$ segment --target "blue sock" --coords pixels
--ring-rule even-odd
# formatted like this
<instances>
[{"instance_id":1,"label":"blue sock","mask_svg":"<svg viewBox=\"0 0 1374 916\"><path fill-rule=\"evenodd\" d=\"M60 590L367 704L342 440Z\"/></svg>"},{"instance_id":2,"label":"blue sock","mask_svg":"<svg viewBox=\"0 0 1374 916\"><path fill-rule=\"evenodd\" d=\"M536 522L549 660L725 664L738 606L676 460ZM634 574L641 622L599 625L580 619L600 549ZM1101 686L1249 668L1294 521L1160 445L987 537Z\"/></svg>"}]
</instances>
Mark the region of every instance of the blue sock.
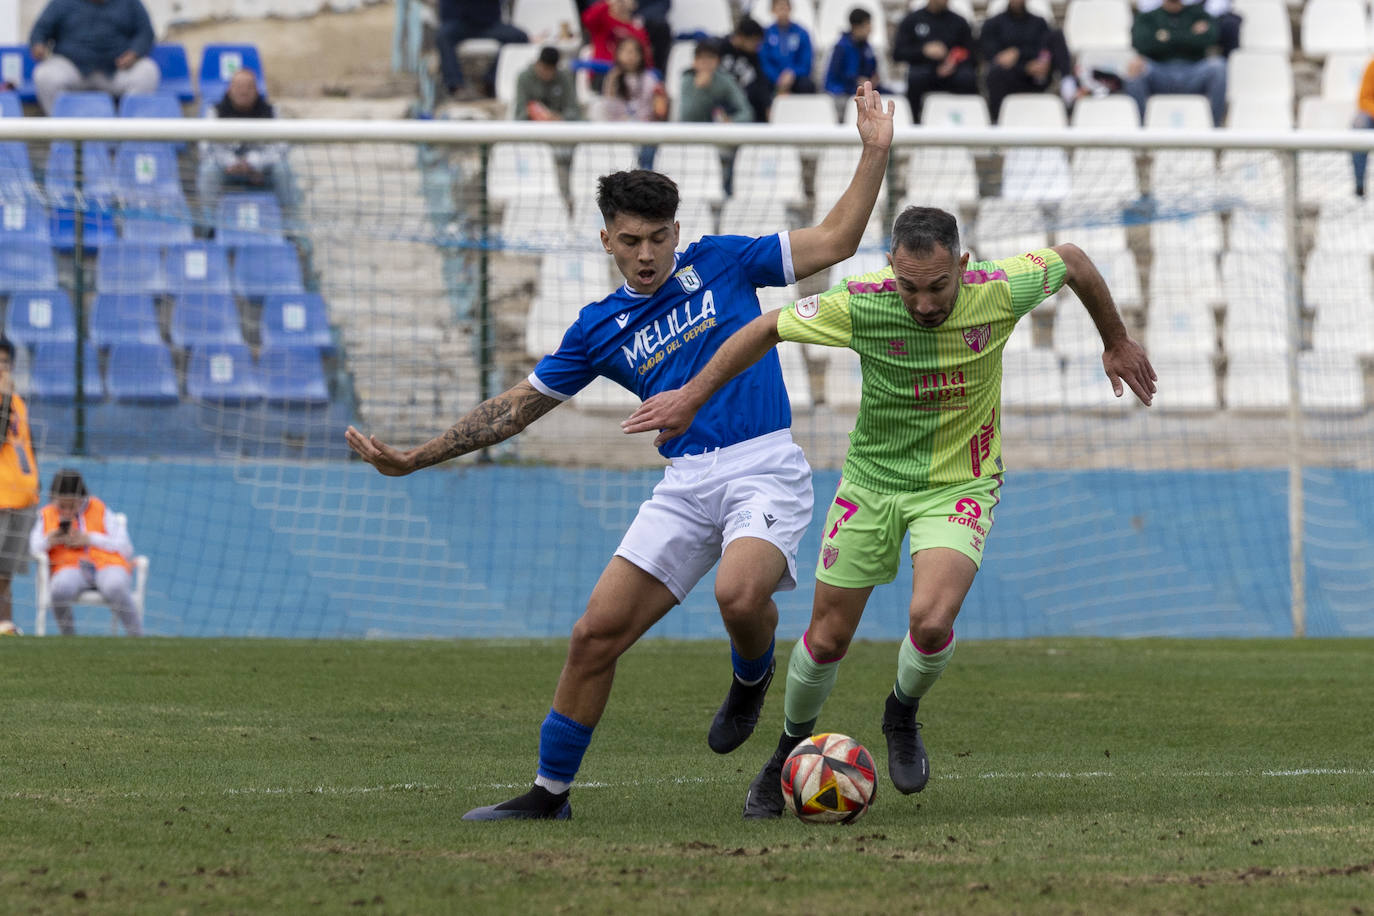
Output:
<instances>
[{"instance_id":1,"label":"blue sock","mask_svg":"<svg viewBox=\"0 0 1374 916\"><path fill-rule=\"evenodd\" d=\"M538 775L546 779L562 783L571 783L574 779L591 739L593 730L550 709L541 727Z\"/></svg>"},{"instance_id":2,"label":"blue sock","mask_svg":"<svg viewBox=\"0 0 1374 916\"><path fill-rule=\"evenodd\" d=\"M732 642L731 647L731 654L733 670L738 679L746 685L757 683L767 674L769 667L773 660L775 641L771 641L765 652L756 659L745 659L738 652Z\"/></svg>"}]
</instances>

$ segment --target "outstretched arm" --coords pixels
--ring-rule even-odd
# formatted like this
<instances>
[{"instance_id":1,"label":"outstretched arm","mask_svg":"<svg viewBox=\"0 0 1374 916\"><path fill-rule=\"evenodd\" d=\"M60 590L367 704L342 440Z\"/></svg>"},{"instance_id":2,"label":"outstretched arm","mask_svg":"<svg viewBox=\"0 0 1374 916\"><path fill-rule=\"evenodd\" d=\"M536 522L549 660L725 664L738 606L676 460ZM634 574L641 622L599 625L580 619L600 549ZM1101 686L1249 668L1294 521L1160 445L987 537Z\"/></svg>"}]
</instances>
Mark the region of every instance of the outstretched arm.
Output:
<instances>
[{"instance_id":1,"label":"outstretched arm","mask_svg":"<svg viewBox=\"0 0 1374 916\"><path fill-rule=\"evenodd\" d=\"M885 107L878 91L865 81L856 94L855 103L858 107L857 127L863 146L859 164L849 186L819 225L790 232L789 237L795 276L800 279L852 256L856 251L875 204L886 170L889 150L892 140L895 103L889 101Z\"/></svg>"},{"instance_id":2,"label":"outstretched arm","mask_svg":"<svg viewBox=\"0 0 1374 916\"><path fill-rule=\"evenodd\" d=\"M1157 377L1142 347L1129 336L1105 280L1090 259L1077 245L1066 243L1054 247L1066 265L1065 282L1083 303L1098 330L1104 346L1103 365L1117 398L1123 395L1123 380L1144 405L1149 406L1156 390Z\"/></svg>"},{"instance_id":3,"label":"outstretched arm","mask_svg":"<svg viewBox=\"0 0 1374 916\"><path fill-rule=\"evenodd\" d=\"M699 408L731 379L759 360L781 340L778 331L778 316L782 310L774 310L756 318L725 341L706 365L682 388L661 392L644 401L621 425L624 432L635 433L657 429L661 431L653 443L657 447L685 433Z\"/></svg>"},{"instance_id":4,"label":"outstretched arm","mask_svg":"<svg viewBox=\"0 0 1374 916\"><path fill-rule=\"evenodd\" d=\"M345 440L359 456L387 476L401 476L497 443L515 435L562 402L540 392L525 379L506 391L477 405L443 434L414 449L401 451L380 441L374 436L366 436L350 425L346 431Z\"/></svg>"}]
</instances>

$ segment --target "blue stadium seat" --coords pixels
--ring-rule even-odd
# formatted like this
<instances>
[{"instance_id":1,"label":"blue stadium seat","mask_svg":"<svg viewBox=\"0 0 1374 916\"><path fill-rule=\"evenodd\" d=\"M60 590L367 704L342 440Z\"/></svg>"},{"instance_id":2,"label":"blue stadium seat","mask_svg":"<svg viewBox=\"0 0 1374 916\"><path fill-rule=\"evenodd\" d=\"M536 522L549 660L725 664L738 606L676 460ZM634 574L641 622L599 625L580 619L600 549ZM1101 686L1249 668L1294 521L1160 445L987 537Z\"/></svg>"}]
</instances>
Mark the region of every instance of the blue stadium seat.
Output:
<instances>
[{"instance_id":1,"label":"blue stadium seat","mask_svg":"<svg viewBox=\"0 0 1374 916\"><path fill-rule=\"evenodd\" d=\"M160 343L123 343L110 347L107 370L109 395L118 402L175 403L179 400L178 384L170 350Z\"/></svg>"},{"instance_id":2,"label":"blue stadium seat","mask_svg":"<svg viewBox=\"0 0 1374 916\"><path fill-rule=\"evenodd\" d=\"M174 119L184 117L180 97L161 87L158 92L147 94L129 94L122 97L118 109L119 116L127 118L153 118Z\"/></svg>"},{"instance_id":3,"label":"blue stadium seat","mask_svg":"<svg viewBox=\"0 0 1374 916\"><path fill-rule=\"evenodd\" d=\"M252 192L226 195L219 201L215 221L215 238L220 244L231 246L276 241L282 239L282 216L276 196L271 193Z\"/></svg>"},{"instance_id":4,"label":"blue stadium seat","mask_svg":"<svg viewBox=\"0 0 1374 916\"><path fill-rule=\"evenodd\" d=\"M174 304L171 321L170 335L173 346L180 349L192 349L218 345L241 345L245 342L241 331L238 312L233 297L226 293L210 293L178 296Z\"/></svg>"},{"instance_id":5,"label":"blue stadium seat","mask_svg":"<svg viewBox=\"0 0 1374 916\"><path fill-rule=\"evenodd\" d=\"M19 197L30 196L36 193L26 144L14 141L0 142L0 197Z\"/></svg>"},{"instance_id":6,"label":"blue stadium seat","mask_svg":"<svg viewBox=\"0 0 1374 916\"><path fill-rule=\"evenodd\" d=\"M10 197L0 194L0 244L5 244L16 239L25 239L50 243L50 229L48 212L41 198L30 196L20 196Z\"/></svg>"},{"instance_id":7,"label":"blue stadium seat","mask_svg":"<svg viewBox=\"0 0 1374 916\"><path fill-rule=\"evenodd\" d=\"M76 329L73 309L71 301L65 292L59 289L52 288L15 293L10 298L6 312L5 335L16 344L32 348L39 343L62 342L74 343L76 339Z\"/></svg>"},{"instance_id":8,"label":"blue stadium seat","mask_svg":"<svg viewBox=\"0 0 1374 916\"><path fill-rule=\"evenodd\" d=\"M263 389L248 346L240 343L203 346L192 350L187 367L187 392L192 399L215 404L250 404L263 400Z\"/></svg>"},{"instance_id":9,"label":"blue stadium seat","mask_svg":"<svg viewBox=\"0 0 1374 916\"><path fill-rule=\"evenodd\" d=\"M229 266L227 249L213 243L199 242L168 246L166 258L166 268L169 289L173 294L192 293L220 293L227 294L231 292Z\"/></svg>"},{"instance_id":10,"label":"blue stadium seat","mask_svg":"<svg viewBox=\"0 0 1374 916\"><path fill-rule=\"evenodd\" d=\"M51 113L51 117L112 118L116 116L113 99L108 93L91 91L65 92L59 95L55 102Z\"/></svg>"},{"instance_id":11,"label":"blue stadium seat","mask_svg":"<svg viewBox=\"0 0 1374 916\"><path fill-rule=\"evenodd\" d=\"M27 45L2 45L0 49L0 81L8 82L15 86L22 101L28 103L36 102L36 94L32 79L33 70L36 64Z\"/></svg>"},{"instance_id":12,"label":"blue stadium seat","mask_svg":"<svg viewBox=\"0 0 1374 916\"><path fill-rule=\"evenodd\" d=\"M11 118L18 118L23 117L22 102L17 92L6 90L0 92L0 117Z\"/></svg>"},{"instance_id":13,"label":"blue stadium seat","mask_svg":"<svg viewBox=\"0 0 1374 916\"><path fill-rule=\"evenodd\" d=\"M184 46L176 43L160 44L153 46L150 56L160 69L159 92L173 95L181 102L192 102L196 94L190 72L188 55Z\"/></svg>"},{"instance_id":14,"label":"blue stadium seat","mask_svg":"<svg viewBox=\"0 0 1374 916\"><path fill-rule=\"evenodd\" d=\"M184 198L176 152L173 143L162 143L125 142L118 145L114 161L114 190L121 199L137 196L163 196L173 198Z\"/></svg>"},{"instance_id":15,"label":"blue stadium seat","mask_svg":"<svg viewBox=\"0 0 1374 916\"><path fill-rule=\"evenodd\" d=\"M261 317L261 338L264 348L271 347L315 348L323 354L333 353L334 345L329 325L327 304L318 293L268 295L264 299Z\"/></svg>"},{"instance_id":16,"label":"blue stadium seat","mask_svg":"<svg viewBox=\"0 0 1374 916\"><path fill-rule=\"evenodd\" d=\"M77 194L75 168L76 151L72 142L60 141L50 145L45 175L45 191L52 204L51 235L55 248L68 253L75 246L76 201L81 200L85 203L83 218L83 248L93 249L117 236L111 202L114 196L115 182L110 144L100 141L84 141L82 145L82 194Z\"/></svg>"},{"instance_id":17,"label":"blue stadium seat","mask_svg":"<svg viewBox=\"0 0 1374 916\"><path fill-rule=\"evenodd\" d=\"M35 399L74 401L76 397L76 375L74 368L76 346L74 342L42 342L35 346L32 360L29 393ZM84 358L82 370L83 388L83 402L103 401L105 395L104 384L100 373L98 352L92 343L87 342L83 352Z\"/></svg>"},{"instance_id":18,"label":"blue stadium seat","mask_svg":"<svg viewBox=\"0 0 1374 916\"><path fill-rule=\"evenodd\" d=\"M242 297L256 299L275 293L297 293L305 291L297 252L294 246L286 243L268 244L241 245L235 249L233 264L233 285L236 293Z\"/></svg>"},{"instance_id":19,"label":"blue stadium seat","mask_svg":"<svg viewBox=\"0 0 1374 916\"><path fill-rule=\"evenodd\" d=\"M150 294L101 293L96 295L93 301L89 323L90 338L95 345L102 349L121 344L132 343L162 344L154 298Z\"/></svg>"},{"instance_id":20,"label":"blue stadium seat","mask_svg":"<svg viewBox=\"0 0 1374 916\"><path fill-rule=\"evenodd\" d=\"M0 246L0 294L5 292L56 288L57 283L56 268L52 248L47 242L31 239L13 239Z\"/></svg>"},{"instance_id":21,"label":"blue stadium seat","mask_svg":"<svg viewBox=\"0 0 1374 916\"><path fill-rule=\"evenodd\" d=\"M328 388L322 367L320 353L316 348L276 347L263 347L259 357L258 373L268 403L277 406L315 405L329 403Z\"/></svg>"},{"instance_id":22,"label":"blue stadium seat","mask_svg":"<svg viewBox=\"0 0 1374 916\"><path fill-rule=\"evenodd\" d=\"M234 72L242 68L252 70L257 76L260 91L265 91L265 76L259 52L254 44L206 44L203 49L199 73L200 77L199 92L202 104L215 104L221 99Z\"/></svg>"},{"instance_id":23,"label":"blue stadium seat","mask_svg":"<svg viewBox=\"0 0 1374 916\"><path fill-rule=\"evenodd\" d=\"M168 245L193 242L192 216L185 198L154 195L126 197L121 212L121 237L126 241L134 241L160 245Z\"/></svg>"},{"instance_id":24,"label":"blue stadium seat","mask_svg":"<svg viewBox=\"0 0 1374 916\"><path fill-rule=\"evenodd\" d=\"M142 293L154 295L166 292L168 287L162 251L158 245L144 242L114 241L100 247L96 261L96 289L105 293Z\"/></svg>"}]
</instances>

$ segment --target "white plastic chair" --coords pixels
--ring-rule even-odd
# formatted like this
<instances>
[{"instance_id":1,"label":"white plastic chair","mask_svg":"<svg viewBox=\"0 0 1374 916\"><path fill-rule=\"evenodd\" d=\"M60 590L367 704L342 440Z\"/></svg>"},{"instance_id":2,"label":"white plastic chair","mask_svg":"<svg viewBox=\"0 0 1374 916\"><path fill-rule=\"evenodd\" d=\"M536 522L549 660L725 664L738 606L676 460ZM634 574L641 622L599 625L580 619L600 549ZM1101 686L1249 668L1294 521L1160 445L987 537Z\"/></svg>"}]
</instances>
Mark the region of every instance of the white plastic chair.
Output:
<instances>
[{"instance_id":1,"label":"white plastic chair","mask_svg":"<svg viewBox=\"0 0 1374 916\"><path fill-rule=\"evenodd\" d=\"M1300 34L1301 50L1304 56L1320 60L1330 54L1346 52L1362 53L1368 50L1368 29L1364 0L1311 0L1303 5Z\"/></svg>"},{"instance_id":2,"label":"white plastic chair","mask_svg":"<svg viewBox=\"0 0 1374 916\"><path fill-rule=\"evenodd\" d=\"M887 15L880 0L819 0L816 27L812 32L813 47L820 49L830 49L842 34L849 30L849 15L851 10L857 7L865 8L872 17L872 30L869 40L881 60L888 46Z\"/></svg>"},{"instance_id":3,"label":"white plastic chair","mask_svg":"<svg viewBox=\"0 0 1374 916\"><path fill-rule=\"evenodd\" d=\"M836 106L828 94L793 94L775 97L770 110L769 122L775 124L810 124L833 125L837 122Z\"/></svg>"},{"instance_id":4,"label":"white plastic chair","mask_svg":"<svg viewBox=\"0 0 1374 916\"><path fill-rule=\"evenodd\" d=\"M671 4L668 15L668 22L674 36L689 35L699 32L715 37L727 36L733 29L734 23L729 0L691 0L691 2Z\"/></svg>"},{"instance_id":5,"label":"white plastic chair","mask_svg":"<svg viewBox=\"0 0 1374 916\"><path fill-rule=\"evenodd\" d=\"M1232 101L1239 99L1259 98L1276 106L1290 106L1294 95L1294 85L1291 64L1287 54L1275 52L1236 50L1227 59L1227 100Z\"/></svg>"},{"instance_id":6,"label":"white plastic chair","mask_svg":"<svg viewBox=\"0 0 1374 916\"><path fill-rule=\"evenodd\" d=\"M1156 352L1151 350L1149 359L1163 383L1152 404L1152 409L1168 411L1211 411L1219 408L1215 368L1212 354L1208 352Z\"/></svg>"},{"instance_id":7,"label":"white plastic chair","mask_svg":"<svg viewBox=\"0 0 1374 916\"><path fill-rule=\"evenodd\" d=\"M1364 373L1357 357L1352 354L1338 354L1315 351L1300 353L1298 359L1299 400L1305 409L1341 412L1362 410L1365 405Z\"/></svg>"},{"instance_id":8,"label":"white plastic chair","mask_svg":"<svg viewBox=\"0 0 1374 916\"><path fill-rule=\"evenodd\" d=\"M680 189L690 189L696 198L712 203L720 203L724 198L723 171L717 147L707 144L664 144L657 148L654 161L654 169L669 176L677 183Z\"/></svg>"},{"instance_id":9,"label":"white plastic chair","mask_svg":"<svg viewBox=\"0 0 1374 916\"><path fill-rule=\"evenodd\" d=\"M498 56L494 81L496 98L505 104L505 117L513 120L517 81L520 74L536 61L542 49L541 45L530 43L511 43L503 46Z\"/></svg>"},{"instance_id":10,"label":"white plastic chair","mask_svg":"<svg viewBox=\"0 0 1374 916\"><path fill-rule=\"evenodd\" d=\"M1246 0L1243 6L1236 4L1236 11L1243 16L1240 34L1240 49L1246 50L1279 52L1288 57L1292 52L1291 30L1287 5L1283 0Z\"/></svg>"},{"instance_id":11,"label":"white plastic chair","mask_svg":"<svg viewBox=\"0 0 1374 916\"><path fill-rule=\"evenodd\" d=\"M555 45L561 48L575 48L580 42L582 25L575 0L514 0L511 13L511 23L525 31L536 46Z\"/></svg>"},{"instance_id":12,"label":"white plastic chair","mask_svg":"<svg viewBox=\"0 0 1374 916\"><path fill-rule=\"evenodd\" d=\"M33 555L36 564L35 581L35 610L34 633L39 636L46 635L47 618L52 609L50 582L50 562L47 552L41 552ZM148 573L150 562L148 556L139 554L131 559L134 567L132 596L141 631L144 618ZM82 592L75 601L75 605L98 606L107 606L105 600L95 588L89 588ZM111 635L118 635L118 617L111 611ZM127 524L127 517L122 513L111 513L111 518Z\"/></svg>"},{"instance_id":13,"label":"white plastic chair","mask_svg":"<svg viewBox=\"0 0 1374 916\"><path fill-rule=\"evenodd\" d=\"M1067 44L1071 48L1129 49L1132 20L1131 6L1124 0L1070 0L1065 11L1063 29Z\"/></svg>"},{"instance_id":14,"label":"white plastic chair","mask_svg":"<svg viewBox=\"0 0 1374 916\"><path fill-rule=\"evenodd\" d=\"M1364 72L1370 60L1370 55L1366 53L1335 53L1328 56L1323 65L1320 83L1320 98L1341 102L1344 107L1344 122L1341 127L1349 126L1362 81Z\"/></svg>"}]
</instances>

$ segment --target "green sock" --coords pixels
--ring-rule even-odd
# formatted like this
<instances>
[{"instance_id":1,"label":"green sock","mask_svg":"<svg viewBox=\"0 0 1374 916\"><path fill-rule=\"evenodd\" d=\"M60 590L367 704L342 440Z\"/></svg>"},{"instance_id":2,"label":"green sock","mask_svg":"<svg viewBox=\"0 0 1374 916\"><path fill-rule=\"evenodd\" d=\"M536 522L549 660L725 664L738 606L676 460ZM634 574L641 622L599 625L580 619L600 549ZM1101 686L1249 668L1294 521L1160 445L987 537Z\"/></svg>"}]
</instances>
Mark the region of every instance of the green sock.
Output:
<instances>
[{"instance_id":1,"label":"green sock","mask_svg":"<svg viewBox=\"0 0 1374 916\"><path fill-rule=\"evenodd\" d=\"M936 682L952 657L956 643L952 629L949 638L945 645L937 651L929 654L921 652L914 644L909 634L902 640L898 655L897 676L894 692L900 701L908 705L920 699Z\"/></svg>"},{"instance_id":2,"label":"green sock","mask_svg":"<svg viewBox=\"0 0 1374 916\"><path fill-rule=\"evenodd\" d=\"M839 658L824 662L818 662L812 657L804 634L794 647L789 659L786 690L784 699L785 731L788 735L806 737L810 735L823 706L833 688L837 678Z\"/></svg>"}]
</instances>

